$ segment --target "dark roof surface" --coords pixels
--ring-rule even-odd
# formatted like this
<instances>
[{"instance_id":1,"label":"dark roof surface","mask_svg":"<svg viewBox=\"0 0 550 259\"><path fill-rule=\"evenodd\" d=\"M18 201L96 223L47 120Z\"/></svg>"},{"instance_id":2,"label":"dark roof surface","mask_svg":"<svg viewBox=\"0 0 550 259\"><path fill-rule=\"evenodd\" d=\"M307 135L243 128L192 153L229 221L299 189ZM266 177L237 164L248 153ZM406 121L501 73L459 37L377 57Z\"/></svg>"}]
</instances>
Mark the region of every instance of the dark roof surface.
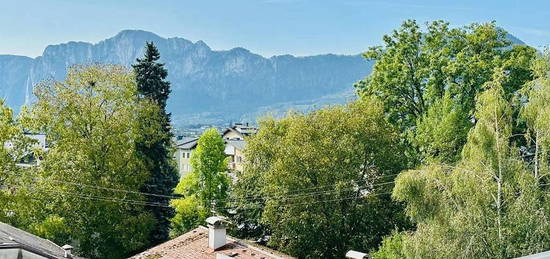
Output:
<instances>
[{"instance_id":1,"label":"dark roof surface","mask_svg":"<svg viewBox=\"0 0 550 259\"><path fill-rule=\"evenodd\" d=\"M50 258L65 258L64 255L65 251L61 247L50 241L39 237L4 223L0 222L0 249L3 247L10 247L14 248L16 247L30 251L44 256ZM73 256L73 258L81 258L79 257Z\"/></svg>"},{"instance_id":2,"label":"dark roof surface","mask_svg":"<svg viewBox=\"0 0 550 259\"><path fill-rule=\"evenodd\" d=\"M193 149L196 147L198 140L198 138L185 138L177 142L177 148L182 149L189 149L187 150Z\"/></svg>"}]
</instances>

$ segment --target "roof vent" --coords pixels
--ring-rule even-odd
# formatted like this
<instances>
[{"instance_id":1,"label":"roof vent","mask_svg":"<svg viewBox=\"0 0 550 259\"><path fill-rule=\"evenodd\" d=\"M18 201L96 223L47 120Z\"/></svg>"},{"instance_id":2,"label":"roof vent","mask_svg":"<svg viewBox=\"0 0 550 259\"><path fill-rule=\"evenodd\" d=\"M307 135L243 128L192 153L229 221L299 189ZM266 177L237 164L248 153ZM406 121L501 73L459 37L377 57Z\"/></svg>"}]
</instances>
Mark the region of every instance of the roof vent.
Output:
<instances>
[{"instance_id":1,"label":"roof vent","mask_svg":"<svg viewBox=\"0 0 550 259\"><path fill-rule=\"evenodd\" d=\"M61 247L65 252L64 258L65 257L66 258L72 258L72 253L73 247L67 244Z\"/></svg>"}]
</instances>

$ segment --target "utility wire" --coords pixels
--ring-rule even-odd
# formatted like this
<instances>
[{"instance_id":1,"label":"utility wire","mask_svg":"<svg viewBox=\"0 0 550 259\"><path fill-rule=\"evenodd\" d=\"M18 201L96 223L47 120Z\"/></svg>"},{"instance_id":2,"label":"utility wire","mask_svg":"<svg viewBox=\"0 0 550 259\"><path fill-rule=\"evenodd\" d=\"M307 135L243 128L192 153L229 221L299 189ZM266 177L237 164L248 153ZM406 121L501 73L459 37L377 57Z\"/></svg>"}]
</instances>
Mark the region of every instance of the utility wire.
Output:
<instances>
[{"instance_id":1,"label":"utility wire","mask_svg":"<svg viewBox=\"0 0 550 259\"><path fill-rule=\"evenodd\" d=\"M142 192L105 187L92 185L65 181L52 179L43 177L35 178L36 179L53 182L72 185L77 186L95 189L109 190L108 191L127 193L138 194L148 196L160 197L164 198L175 199L182 198L182 196L166 195ZM293 191L291 194L295 193L299 194L301 191L308 190L322 189L335 186L336 184L331 185L317 186ZM249 196L245 197L239 198L239 200L257 198L257 196ZM367 180L358 180L354 181L342 182L343 184L350 183L362 182ZM384 175L380 177L388 177L397 175L399 174L393 174L391 175ZM232 199L235 200L237 199Z\"/></svg>"},{"instance_id":2,"label":"utility wire","mask_svg":"<svg viewBox=\"0 0 550 259\"><path fill-rule=\"evenodd\" d=\"M57 190L37 190L32 188L33 191L41 191L60 194L66 197L69 195L73 198L78 198L94 200L107 201L138 205L146 206L161 207L170 208L170 206L165 205L158 203L153 203L144 201L128 199L123 199L107 197L102 196L86 195L82 195L82 193L77 193L65 191ZM327 193L328 191L323 192L319 192L303 193L300 195L294 195L266 196L262 197L265 199L284 200L297 199L295 198L305 197L320 193ZM372 186L363 186L356 190L364 189ZM387 182L382 184L388 184L393 182ZM333 193L333 190L329 191Z\"/></svg>"},{"instance_id":3,"label":"utility wire","mask_svg":"<svg viewBox=\"0 0 550 259\"><path fill-rule=\"evenodd\" d=\"M98 186L79 183L72 182L59 180L51 179L43 177L38 177L40 178L35 178L35 180L41 180L65 184L96 189L106 190L116 192L128 193L135 194L142 194L140 195L159 197L173 199L181 198L181 196L164 195L158 194L150 193L135 191L121 189L113 188Z\"/></svg>"},{"instance_id":4,"label":"utility wire","mask_svg":"<svg viewBox=\"0 0 550 259\"><path fill-rule=\"evenodd\" d=\"M347 196L343 198L335 199L326 199L309 202L295 203L290 203L277 206L279 208L289 207L301 205L305 205L321 203L335 201L351 200L356 199L365 198L369 196L376 196L388 194L391 194L391 192L384 192L386 193L367 194L366 196L362 196L358 195ZM215 209L236 210L252 210L260 208L262 206L259 204L246 204L249 205L254 205L258 207L254 208L253 208L249 206L245 207L218 207Z\"/></svg>"},{"instance_id":5,"label":"utility wire","mask_svg":"<svg viewBox=\"0 0 550 259\"><path fill-rule=\"evenodd\" d=\"M304 193L297 195L286 195L272 196L268 196L258 197L264 200L270 199L279 200L284 200L295 199L303 197L312 196L316 194L335 192L345 190L350 188L338 190L333 190L318 192L314 192ZM158 205L164 207L170 207L159 203L153 203L145 201L136 200L130 199L121 199L102 196L95 196L89 195L85 197L97 199L101 199L115 201L119 201L123 202L125 201L135 203L139 205L156 206ZM40 190L46 192L55 193L70 194L78 197L82 197L82 193L78 193L66 191L56 190ZM364 189L375 186L381 186L381 185L393 183L394 182L387 182L381 184L370 186L365 186L353 187L355 192L356 191ZM232 200L235 202L240 200Z\"/></svg>"},{"instance_id":6,"label":"utility wire","mask_svg":"<svg viewBox=\"0 0 550 259\"><path fill-rule=\"evenodd\" d=\"M146 206L156 207L171 208L170 206L163 205L156 203L148 203L143 201L139 201L126 199L110 198L106 198L101 196L83 195L73 193L69 192L63 192L51 190L40 190L42 191L54 193L59 194L64 197L67 197L68 194L70 198L77 198L82 199L103 201L119 203L126 204ZM290 203L278 206L281 207L288 207L293 206L313 204L326 202L347 200L354 199L365 198L366 196L353 195L351 196L347 196L343 198L335 199L320 200L311 202L297 203ZM390 192L386 193L372 194L366 195L369 196L375 196L385 194L390 194ZM233 207L218 207L215 209L236 209ZM237 208L240 210L255 209L257 208L252 208ZM248 204L251 205L260 205L258 204ZM37 197L33 199L38 199Z\"/></svg>"},{"instance_id":7,"label":"utility wire","mask_svg":"<svg viewBox=\"0 0 550 259\"><path fill-rule=\"evenodd\" d=\"M308 192L288 194L281 195L275 196L268 196L270 195L262 196L260 195L248 198L232 198L216 200L217 202L222 201L230 201L228 202L237 201L252 201L259 200L274 199L290 197L302 197L326 193L337 192L349 190L365 189L366 188L386 185L394 183L394 181L389 181L391 182L386 182L377 184L358 186L352 186L340 189L328 190L324 191L312 192Z\"/></svg>"},{"instance_id":8,"label":"utility wire","mask_svg":"<svg viewBox=\"0 0 550 259\"><path fill-rule=\"evenodd\" d=\"M331 184L327 185L315 186L313 187L305 188L297 190L293 190L289 195L295 194L300 194L302 191L309 190L324 189L330 187L334 187L337 185L335 184ZM362 182L366 182L365 178L364 180L356 180L350 181L340 182L340 184L345 184ZM252 199L260 196L262 195L254 195L250 196L239 197L238 200L245 199ZM379 176L382 177L387 177L399 175L399 173L395 174ZM226 199L223 200L230 200L230 198ZM378 184L376 184L372 186L376 186Z\"/></svg>"},{"instance_id":9,"label":"utility wire","mask_svg":"<svg viewBox=\"0 0 550 259\"><path fill-rule=\"evenodd\" d=\"M128 199L110 198L102 196L87 195L83 195L78 193L64 191L54 190L39 190L33 189L33 191L39 191L52 193L57 194L59 194L64 197L77 198L92 200L105 201L121 203L136 205L158 207L171 208L170 206L159 204L161 203L154 203L143 201Z\"/></svg>"}]
</instances>

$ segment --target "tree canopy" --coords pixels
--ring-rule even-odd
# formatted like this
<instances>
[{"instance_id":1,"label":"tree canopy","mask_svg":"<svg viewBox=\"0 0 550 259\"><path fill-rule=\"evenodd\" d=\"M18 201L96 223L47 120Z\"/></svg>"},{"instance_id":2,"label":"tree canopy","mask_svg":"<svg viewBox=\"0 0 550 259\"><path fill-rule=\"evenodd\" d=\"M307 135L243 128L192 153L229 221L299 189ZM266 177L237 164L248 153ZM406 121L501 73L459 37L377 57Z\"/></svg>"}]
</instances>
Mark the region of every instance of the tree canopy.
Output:
<instances>
[{"instance_id":1,"label":"tree canopy","mask_svg":"<svg viewBox=\"0 0 550 259\"><path fill-rule=\"evenodd\" d=\"M293 113L280 120L266 119L261 122L259 133L249 139L245 153L247 160L244 172L238 175L234 193L229 207L235 211L233 217L238 228L237 233L246 236L260 238L270 237L268 245L301 258L339 258L349 249L361 250L378 244L383 234L388 234L395 228L406 226L406 220L400 215L400 205L392 202L388 195L394 175L402 169L404 164L397 133L391 125L385 120L381 103L374 100L365 100L353 104L322 109L306 115Z\"/></svg>"},{"instance_id":2,"label":"tree canopy","mask_svg":"<svg viewBox=\"0 0 550 259\"><path fill-rule=\"evenodd\" d=\"M12 216L20 203L18 195L14 195L14 191L21 181L17 176L21 174L25 169L18 167L17 163L33 150L31 146L34 142L24 136L24 129L19 120L14 119L13 112L11 109L5 106L3 100L0 99L0 221L15 224L18 220Z\"/></svg>"},{"instance_id":3,"label":"tree canopy","mask_svg":"<svg viewBox=\"0 0 550 259\"><path fill-rule=\"evenodd\" d=\"M137 152L135 142L143 141L144 131L151 132L150 128L142 128L142 118L138 114L158 114L158 107L138 98L134 74L124 67L111 65L75 66L69 70L66 81L45 81L35 87L37 102L33 105L25 126L47 135L49 148L39 166L20 176L21 182L16 192L27 201L18 205L25 210L16 211L18 226L62 244L74 244L77 254L91 258L122 258L148 244L154 218L143 207L151 205L139 191L150 174ZM153 130L163 121L154 116L148 116L147 122ZM148 141L155 141L163 136L148 134Z\"/></svg>"},{"instance_id":4,"label":"tree canopy","mask_svg":"<svg viewBox=\"0 0 550 259\"><path fill-rule=\"evenodd\" d=\"M510 258L545 251L550 248L550 196L548 166L548 146L546 135L550 127L546 113L550 105L546 100L548 96L550 64L546 55L532 62L533 81L529 82L517 94L521 97L514 101L507 98L505 83L510 75L501 69L495 69L492 79L484 84L485 90L476 97L475 126L469 131L460 161L454 164L433 162L401 174L396 180L393 196L398 200L405 202L407 215L418 225L416 231L399 233L387 238L380 250L374 254L374 258ZM514 134L514 126L526 120L527 127L519 133ZM520 111L520 116L515 116Z\"/></svg>"},{"instance_id":5,"label":"tree canopy","mask_svg":"<svg viewBox=\"0 0 550 259\"><path fill-rule=\"evenodd\" d=\"M495 68L501 68L509 75L502 83L507 98L521 88L526 81L533 79L530 67L537 50L527 46L513 45L507 38L507 33L494 23L476 24L455 28L451 28L447 22L435 21L428 24L423 28L413 20L406 20L400 28L383 37L384 45L370 48L364 55L367 59L376 61L372 73L366 78L354 84L360 96L378 96L384 104L385 111L394 125L398 126L406 137L402 140L410 147L409 154L416 163L443 154L443 160L457 160L469 129L473 124L466 122L473 119L476 95L485 89L484 84L491 80ZM450 136L441 132L456 133ZM442 115L436 114L444 111L449 112ZM430 131L426 131L427 127L431 127Z\"/></svg>"}]
</instances>

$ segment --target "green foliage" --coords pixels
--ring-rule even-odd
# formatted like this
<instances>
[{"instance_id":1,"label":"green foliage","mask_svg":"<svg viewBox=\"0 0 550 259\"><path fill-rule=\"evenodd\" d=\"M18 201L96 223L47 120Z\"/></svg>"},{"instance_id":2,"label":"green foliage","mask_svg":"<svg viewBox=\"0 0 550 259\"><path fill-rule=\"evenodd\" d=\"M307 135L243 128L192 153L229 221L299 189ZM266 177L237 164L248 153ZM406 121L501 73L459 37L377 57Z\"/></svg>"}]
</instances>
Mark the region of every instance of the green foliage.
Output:
<instances>
[{"instance_id":1,"label":"green foliage","mask_svg":"<svg viewBox=\"0 0 550 259\"><path fill-rule=\"evenodd\" d=\"M382 242L380 249L370 254L373 259L400 259L405 258L405 254L403 254L403 241L407 236L407 234L403 232L402 233L394 232L389 236L385 237Z\"/></svg>"},{"instance_id":2,"label":"green foliage","mask_svg":"<svg viewBox=\"0 0 550 259\"><path fill-rule=\"evenodd\" d=\"M422 117L418 119L416 133L416 135L413 139L413 144L418 147L419 151L426 160L431 161L436 161L448 163L452 163L458 161L463 145L465 144L466 136L472 124L467 113L461 105L455 104L449 94L445 94L443 98L435 102Z\"/></svg>"},{"instance_id":3,"label":"green foliage","mask_svg":"<svg viewBox=\"0 0 550 259\"><path fill-rule=\"evenodd\" d=\"M150 99L157 103L163 112L165 112L166 104L168 98L171 91L169 82L165 80L168 74L166 69L164 68L164 64L158 62L160 58L160 54L153 42L146 42L144 57L137 59L137 64L132 66L136 75L137 87L138 93L142 96Z\"/></svg>"},{"instance_id":4,"label":"green foliage","mask_svg":"<svg viewBox=\"0 0 550 259\"><path fill-rule=\"evenodd\" d=\"M29 227L30 231L57 244L65 244L71 240L70 227L66 225L65 219L55 214L50 214L42 221L32 223Z\"/></svg>"},{"instance_id":5,"label":"green foliage","mask_svg":"<svg viewBox=\"0 0 550 259\"><path fill-rule=\"evenodd\" d=\"M37 167L19 176L23 184L16 192L24 198L19 205L22 209L15 212L19 226L62 243L73 243L78 254L91 258L122 258L148 244L148 236L155 220L145 210L142 202L146 199L137 193L143 185L149 174L136 149L135 143L143 139L143 119L138 114L158 114L158 106L137 98L135 79L132 72L123 67L94 65L72 67L69 71L66 80L62 82L46 81L36 86L35 91L38 101L32 108L32 113L25 120L29 127L47 134L50 149L44 153L44 161ZM160 122L152 117L146 121L153 128L157 128ZM101 188L128 190L134 192L119 192ZM147 135L153 142L162 136Z\"/></svg>"},{"instance_id":6,"label":"green foliage","mask_svg":"<svg viewBox=\"0 0 550 259\"><path fill-rule=\"evenodd\" d=\"M506 97L505 84L507 74L496 68L492 80L484 84L485 91L478 95L475 116L477 122L468 135L461 160L454 166L434 163L424 166L417 170L410 170L398 176L393 194L397 200L407 202L406 213L417 225L417 230L411 234L402 236L402 250L397 249L390 237L380 249L379 253L387 255L409 258L511 258L543 251L550 249L550 205L548 188L540 184L535 171L519 155L520 153L512 141L512 131L514 123L513 107ZM537 105L540 96L537 91L529 93L530 100L525 104L524 116L530 118L531 105ZM549 104L548 103L534 110L543 112ZM540 158L535 158L540 163Z\"/></svg>"},{"instance_id":7,"label":"green foliage","mask_svg":"<svg viewBox=\"0 0 550 259\"><path fill-rule=\"evenodd\" d=\"M550 183L550 162L549 158L550 152L550 104L550 52L547 50L544 55L534 62L532 68L536 78L523 89L523 96L528 102L522 107L520 117L527 125L527 136L529 149L534 155L533 159L530 164L534 170L535 178L542 182Z\"/></svg>"},{"instance_id":8,"label":"green foliage","mask_svg":"<svg viewBox=\"0 0 550 259\"><path fill-rule=\"evenodd\" d=\"M269 245L300 258L341 258L348 249L367 250L377 246L383 236L388 234L394 229L406 226L399 204L393 203L387 193L391 187L392 175L401 170L404 164L397 133L384 117L382 104L374 100L365 100L348 105L322 109L306 115L293 113L280 120L266 119L261 122L259 133L248 140L245 155L247 159L244 172L238 175L234 193L236 213L232 218L240 228L236 232L245 236L270 234Z\"/></svg>"},{"instance_id":9,"label":"green foliage","mask_svg":"<svg viewBox=\"0 0 550 259\"><path fill-rule=\"evenodd\" d=\"M12 224L17 223L17 219L12 216L18 208L21 197L14 191L20 183L18 176L25 170L15 165L32 150L31 146L34 142L24 136L24 129L19 120L14 119L12 110L4 105L4 101L0 99L0 221Z\"/></svg>"},{"instance_id":10,"label":"green foliage","mask_svg":"<svg viewBox=\"0 0 550 259\"><path fill-rule=\"evenodd\" d=\"M21 151L16 147L9 147L8 144L12 144L13 145L16 140L22 136L22 131L15 122L13 118L12 110L5 106L3 100L0 99L0 185L4 186L4 181L6 181L6 178L16 170L15 163L17 162L17 158L12 155Z\"/></svg>"},{"instance_id":11,"label":"green foliage","mask_svg":"<svg viewBox=\"0 0 550 259\"><path fill-rule=\"evenodd\" d=\"M143 134L142 138L135 144L142 161L144 161L150 173L149 178L143 186L141 190L143 192L157 194L157 196L147 196L147 202L163 205L161 206L153 206L146 208L154 215L156 222L151 237L152 244L157 244L168 239L170 220L174 215L174 210L169 207L169 198L165 197L172 194L174 188L179 180L179 176L174 165L171 139L173 135L170 130L170 115L165 111L166 103L170 93L170 83L166 81L167 71L164 67L164 64L157 62L160 58L160 53L151 41L146 44L144 57L137 60L137 64L133 65L134 72L136 76L136 80L138 95L143 99L159 107L158 113L145 112L140 115L141 127ZM148 122L155 119L158 122L155 128Z\"/></svg>"},{"instance_id":12,"label":"green foliage","mask_svg":"<svg viewBox=\"0 0 550 259\"><path fill-rule=\"evenodd\" d=\"M203 205L199 200L196 195L191 195L184 198L172 200L171 205L176 209L176 215L171 219L172 225L171 223L172 228L170 234L173 239L179 236L200 225L203 225L208 215L209 215L209 211Z\"/></svg>"},{"instance_id":13,"label":"green foliage","mask_svg":"<svg viewBox=\"0 0 550 259\"><path fill-rule=\"evenodd\" d=\"M454 161L459 157L467 132L470 127L477 94L485 89L484 84L492 79L493 70L500 67L510 75L502 82L507 98L533 77L530 70L531 63L536 55L536 50L526 46L512 46L506 38L506 32L497 27L495 23L477 24L456 28L450 28L448 23L441 21L430 22L423 30L413 19L403 22L402 27L383 37L384 46L373 47L364 54L365 58L376 61L372 74L354 86L362 97L376 96L381 99L391 122L400 128L405 137L403 141L409 145L408 154L416 163L430 159L441 152L445 153L439 160L448 162ZM457 134L451 137L442 136L443 132L452 132ZM452 114L435 114L437 110L449 112L452 108ZM426 124L440 121L444 123L431 125ZM440 100L446 98L452 100Z\"/></svg>"},{"instance_id":14,"label":"green foliage","mask_svg":"<svg viewBox=\"0 0 550 259\"><path fill-rule=\"evenodd\" d=\"M227 174L227 159L224 152L225 148L225 143L216 129L212 128L205 131L201 136L198 141L197 147L191 155L191 160L192 172L184 176L176 188L175 193L183 195L184 198L171 200L171 206L175 208L176 212L175 216L171 221L172 230L170 235L175 237L188 231L204 223L204 220L211 215L211 211L219 207L223 208L228 197L231 180ZM211 206L214 201L216 207Z\"/></svg>"}]
</instances>

